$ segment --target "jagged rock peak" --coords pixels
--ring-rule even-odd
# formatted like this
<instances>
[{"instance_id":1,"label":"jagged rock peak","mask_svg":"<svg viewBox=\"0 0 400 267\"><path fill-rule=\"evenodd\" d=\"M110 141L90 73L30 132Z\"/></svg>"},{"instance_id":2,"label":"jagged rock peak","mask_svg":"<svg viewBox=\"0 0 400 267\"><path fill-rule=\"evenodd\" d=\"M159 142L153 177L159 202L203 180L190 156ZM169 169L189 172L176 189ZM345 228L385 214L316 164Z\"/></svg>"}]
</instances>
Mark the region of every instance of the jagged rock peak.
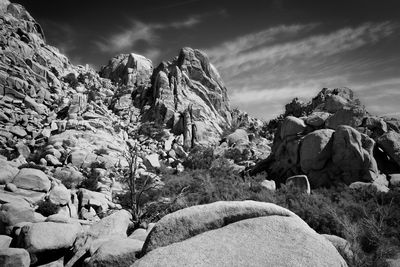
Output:
<instances>
[{"instance_id":1,"label":"jagged rock peak","mask_svg":"<svg viewBox=\"0 0 400 267\"><path fill-rule=\"evenodd\" d=\"M197 142L209 143L219 140L222 129L230 124L231 117L227 90L217 70L210 62L207 55L202 51L186 47L181 49L178 56L167 62L163 61L153 70L152 64L150 60L142 56L134 54L122 54L111 59L107 65L102 67L100 77L109 78L120 86L113 102L114 108L121 114L134 106L140 109L143 115L142 120L147 121L153 121L171 128L175 134L183 134L186 128L187 138L193 139L186 146L191 147Z\"/></svg>"},{"instance_id":2,"label":"jagged rock peak","mask_svg":"<svg viewBox=\"0 0 400 267\"><path fill-rule=\"evenodd\" d=\"M185 131L181 129L186 129L190 123L193 127L191 135L193 139L192 145L197 142L201 143L206 140L218 140L223 128L230 124L231 117L227 90L220 76L214 66L210 63L207 55L199 50L186 47L181 49L178 57L169 62L163 62L155 69L152 79L152 104L152 118L170 126L176 134Z\"/></svg>"}]
</instances>

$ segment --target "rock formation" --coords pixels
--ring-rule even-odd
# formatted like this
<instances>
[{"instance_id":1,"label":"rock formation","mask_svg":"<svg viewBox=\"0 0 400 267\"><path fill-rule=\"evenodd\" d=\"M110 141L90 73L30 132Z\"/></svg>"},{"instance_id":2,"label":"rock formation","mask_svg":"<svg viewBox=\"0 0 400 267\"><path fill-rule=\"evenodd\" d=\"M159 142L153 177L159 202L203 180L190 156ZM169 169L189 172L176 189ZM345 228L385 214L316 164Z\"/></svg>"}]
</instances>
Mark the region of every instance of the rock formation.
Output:
<instances>
[{"instance_id":1,"label":"rock formation","mask_svg":"<svg viewBox=\"0 0 400 267\"><path fill-rule=\"evenodd\" d=\"M301 266L305 265L320 266L347 266L346 263L329 241L316 233L296 215L289 211L273 204L249 201L241 202L218 202L206 205L190 207L168 215L161 219L154 227L147 238L142 253L145 255L132 266L151 266L155 265L170 266L232 266L237 265L250 266Z\"/></svg>"},{"instance_id":2,"label":"rock formation","mask_svg":"<svg viewBox=\"0 0 400 267\"><path fill-rule=\"evenodd\" d=\"M217 71L203 52L192 48L183 48L176 57L155 67L149 59L133 53L115 56L98 73L88 66L75 66L55 48L46 43L44 31L36 20L21 5L0 0L0 266L37 266L113 266L186 265L190 266L277 265L347 266L335 247L348 256L345 239L320 236L295 214L274 204L249 201L237 202L221 202L179 210L162 218L157 224L139 225L135 212L122 209L123 196L132 189L128 183L134 180L150 187L143 194L151 204L171 204L176 200L150 194L164 186L163 175L183 172L185 162L193 149L214 145L211 157L227 159L226 166L238 172L250 167L252 174L266 169L268 176L261 184L272 191L283 182L310 194L310 187L329 186L338 181L348 184L355 188L373 185L383 191L388 188L386 177L391 178L391 186L399 184L400 162L400 124L398 120L371 116L347 88L324 89L308 104L295 99L287 105L284 118L279 124L271 150L271 128L267 135L262 122L239 110L230 108L227 89ZM131 196L129 206L133 207L138 201ZM136 229L129 237L127 233L132 227ZM208 166L214 168L215 161Z\"/></svg>"},{"instance_id":3,"label":"rock formation","mask_svg":"<svg viewBox=\"0 0 400 267\"><path fill-rule=\"evenodd\" d=\"M397 160L399 138L395 127L388 127L385 119L370 115L355 97L353 92L347 88L329 89L325 88L307 104L296 99L286 106L285 116L277 129L270 157L261 162L249 172L253 174L266 170L273 179L283 184L287 178L293 175L306 174L312 187L329 186L338 182L349 184L359 181L387 186L386 175L398 172L400 165Z\"/></svg>"},{"instance_id":4,"label":"rock formation","mask_svg":"<svg viewBox=\"0 0 400 267\"><path fill-rule=\"evenodd\" d=\"M108 65L102 67L100 75L125 86L125 93L118 96L116 103L123 104L127 109L132 101L141 111L144 121L151 120L172 129L173 133L177 135L183 134L185 147L189 149L198 143L202 144L217 143L223 128L230 125L231 118L227 90L220 76L215 68L209 61L208 57L203 52L189 48L183 48L180 52L178 57L169 62L162 62L153 72L151 61L135 54L126 55L122 54L110 60Z\"/></svg>"}]
</instances>

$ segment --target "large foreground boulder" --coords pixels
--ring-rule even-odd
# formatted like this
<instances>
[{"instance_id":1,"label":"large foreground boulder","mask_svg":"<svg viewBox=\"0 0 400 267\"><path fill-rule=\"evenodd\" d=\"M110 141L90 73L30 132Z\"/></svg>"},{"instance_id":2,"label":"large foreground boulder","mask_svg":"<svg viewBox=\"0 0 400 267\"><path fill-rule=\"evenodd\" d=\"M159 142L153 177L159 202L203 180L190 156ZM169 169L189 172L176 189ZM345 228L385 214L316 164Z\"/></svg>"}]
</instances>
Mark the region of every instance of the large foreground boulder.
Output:
<instances>
[{"instance_id":1,"label":"large foreground boulder","mask_svg":"<svg viewBox=\"0 0 400 267\"><path fill-rule=\"evenodd\" d=\"M348 266L331 243L322 236L318 234L296 215L290 211L273 204L250 201L242 202L220 202L187 208L168 215L161 219L154 227L147 239L142 253L147 253L139 260L135 262L133 266Z\"/></svg>"}]
</instances>

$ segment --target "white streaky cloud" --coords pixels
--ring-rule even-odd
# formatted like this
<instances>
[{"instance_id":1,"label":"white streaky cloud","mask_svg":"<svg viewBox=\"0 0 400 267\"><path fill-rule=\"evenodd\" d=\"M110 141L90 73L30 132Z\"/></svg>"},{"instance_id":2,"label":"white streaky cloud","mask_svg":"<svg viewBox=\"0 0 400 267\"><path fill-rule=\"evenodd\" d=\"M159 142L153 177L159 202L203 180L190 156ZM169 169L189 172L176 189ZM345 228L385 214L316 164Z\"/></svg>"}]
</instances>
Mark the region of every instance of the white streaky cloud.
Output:
<instances>
[{"instance_id":1,"label":"white streaky cloud","mask_svg":"<svg viewBox=\"0 0 400 267\"><path fill-rule=\"evenodd\" d=\"M194 17L189 17L189 18L183 21L175 22L169 23L171 24L160 25L162 29L163 28L168 28L170 27L178 29L183 28L188 28L192 27L201 22L200 17L201 16L192 16Z\"/></svg>"},{"instance_id":2,"label":"white streaky cloud","mask_svg":"<svg viewBox=\"0 0 400 267\"><path fill-rule=\"evenodd\" d=\"M103 40L94 42L98 49L102 52L110 52L114 53L116 52L120 52L133 46L138 42L142 40L149 42L154 42L157 40L157 36L154 32L154 26L138 21L133 21L130 27L120 32L113 35L108 38L103 38Z\"/></svg>"},{"instance_id":3,"label":"white streaky cloud","mask_svg":"<svg viewBox=\"0 0 400 267\"><path fill-rule=\"evenodd\" d=\"M282 25L274 27L255 33L239 37L232 41L228 41L216 47L206 50L208 55L212 59L217 62L240 54L259 46L263 45L267 45L279 39L298 34L300 32L305 32L314 28L319 24L309 24L301 25L295 24L297 25Z\"/></svg>"},{"instance_id":4,"label":"white streaky cloud","mask_svg":"<svg viewBox=\"0 0 400 267\"><path fill-rule=\"evenodd\" d=\"M129 49L132 49L138 42L143 41L147 42L150 46L154 47L158 43L159 39L158 31L171 28L176 29L188 28L192 27L201 22L201 16L193 16L181 21L177 21L169 23L162 24L158 23L146 23L136 20L132 21L128 27L124 28L119 32L108 37L103 38L98 41L94 41L95 46L102 52L108 52L113 53L122 52Z\"/></svg>"},{"instance_id":5,"label":"white streaky cloud","mask_svg":"<svg viewBox=\"0 0 400 267\"><path fill-rule=\"evenodd\" d=\"M269 40L273 38L274 34L261 34L259 33L251 34L241 37L234 41L225 43L217 47L206 50L211 52L211 60L223 73L227 73L231 77L260 67L266 64L273 65L285 59L296 59L298 60L320 56L326 57L356 49L368 44L372 44L392 34L398 26L389 22L381 23L365 23L357 27L352 28L348 27L340 29L328 34L315 35L299 40L270 45L268 45ZM293 26L296 33L300 33L308 27ZM221 57L216 55L227 53L226 50L230 56ZM268 44L260 46L263 42ZM289 28L282 27L281 29L290 29ZM247 51L243 51L245 47ZM251 46L252 42L255 45Z\"/></svg>"},{"instance_id":6,"label":"white streaky cloud","mask_svg":"<svg viewBox=\"0 0 400 267\"><path fill-rule=\"evenodd\" d=\"M297 97L305 101L308 101L318 93L318 91L325 87L338 87L342 84L347 84L348 80L347 77L342 76L338 77L333 77L322 79L289 82L286 86L275 88L269 88L266 90L260 90L259 84L255 84L253 88L251 86L242 88L242 89L233 91L230 98L232 102L238 105L251 103L264 102L280 102L290 100Z\"/></svg>"}]
</instances>

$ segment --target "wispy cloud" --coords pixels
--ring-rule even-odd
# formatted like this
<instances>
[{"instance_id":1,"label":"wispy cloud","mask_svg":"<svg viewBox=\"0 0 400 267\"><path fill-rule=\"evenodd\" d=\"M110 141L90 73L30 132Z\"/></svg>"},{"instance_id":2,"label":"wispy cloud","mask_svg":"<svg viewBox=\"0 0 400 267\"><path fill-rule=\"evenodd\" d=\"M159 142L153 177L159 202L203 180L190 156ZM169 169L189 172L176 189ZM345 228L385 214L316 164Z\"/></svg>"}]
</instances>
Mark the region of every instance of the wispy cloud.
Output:
<instances>
[{"instance_id":1,"label":"wispy cloud","mask_svg":"<svg viewBox=\"0 0 400 267\"><path fill-rule=\"evenodd\" d=\"M387 65L391 59L370 56L371 48L385 38L394 35L399 25L388 22L381 23L365 23L355 27L344 27L329 31L324 30L322 25L318 24L296 25L282 25L242 36L206 50L214 64L221 73L229 89L233 104L243 108L252 114L267 119L274 117L280 113L284 104L294 97L309 99L324 87L335 87L348 86L359 91L366 90L372 86L366 77L371 76L371 70L376 67L375 72L379 72L380 68L377 66ZM375 88L388 88L388 80L382 78ZM355 53L366 47L370 48L359 54ZM395 61L399 64L400 60Z\"/></svg>"},{"instance_id":2,"label":"wispy cloud","mask_svg":"<svg viewBox=\"0 0 400 267\"><path fill-rule=\"evenodd\" d=\"M234 41L223 44L219 47L210 49L210 53L213 57L215 65L223 70L229 69L229 73L233 75L259 67L265 64L273 64L288 58L303 57L309 58L321 55L325 56L329 56L346 51L353 50L365 45L375 43L381 39L393 33L397 26L388 22L375 24L371 23L366 23L358 27L353 28L347 27L328 34L317 35L294 41L272 45L267 44L279 37L279 34L294 34L302 32L310 27L298 25L290 26L282 26L270 29L259 33L251 34L241 37ZM226 53L224 57L215 56L215 55ZM261 47L260 44L266 44Z\"/></svg>"},{"instance_id":3,"label":"wispy cloud","mask_svg":"<svg viewBox=\"0 0 400 267\"><path fill-rule=\"evenodd\" d=\"M115 53L121 53L133 49L144 42L149 47L144 52L144 54L148 54L154 56L159 55L160 51L156 52L155 46L159 41L159 30L190 28L201 22L201 16L191 16L185 20L172 22L163 24L157 23L145 23L137 20L131 21L130 25L124 28L119 32L94 42L95 46L102 52Z\"/></svg>"}]
</instances>

